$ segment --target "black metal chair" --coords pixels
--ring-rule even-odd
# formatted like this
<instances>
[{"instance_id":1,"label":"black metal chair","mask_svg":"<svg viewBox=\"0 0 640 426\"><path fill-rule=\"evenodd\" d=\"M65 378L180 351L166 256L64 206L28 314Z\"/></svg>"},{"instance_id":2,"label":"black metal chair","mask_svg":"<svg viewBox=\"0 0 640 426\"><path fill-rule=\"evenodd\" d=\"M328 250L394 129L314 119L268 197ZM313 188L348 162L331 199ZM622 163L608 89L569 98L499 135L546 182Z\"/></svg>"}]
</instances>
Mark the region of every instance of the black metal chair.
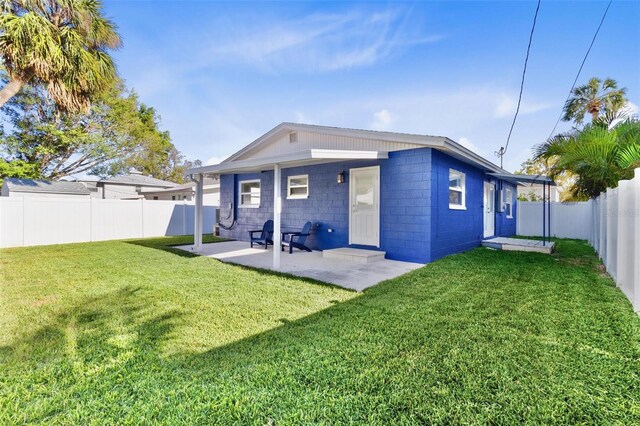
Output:
<instances>
[{"instance_id":1,"label":"black metal chair","mask_svg":"<svg viewBox=\"0 0 640 426\"><path fill-rule=\"evenodd\" d=\"M252 230L248 231L250 235L250 240L251 248L253 248L254 244L263 245L266 250L269 244L273 246L273 239L274 225L273 220L267 220L264 224L262 230ZM253 236L257 233L260 233L259 237Z\"/></svg>"},{"instance_id":2,"label":"black metal chair","mask_svg":"<svg viewBox=\"0 0 640 426\"><path fill-rule=\"evenodd\" d=\"M284 251L285 247L289 247L289 253L292 254L293 248L297 248L309 252L313 251L308 247L305 244L307 238L310 234L312 223L307 221L300 232L283 232L282 237L281 250ZM286 237L290 237L287 239Z\"/></svg>"}]
</instances>

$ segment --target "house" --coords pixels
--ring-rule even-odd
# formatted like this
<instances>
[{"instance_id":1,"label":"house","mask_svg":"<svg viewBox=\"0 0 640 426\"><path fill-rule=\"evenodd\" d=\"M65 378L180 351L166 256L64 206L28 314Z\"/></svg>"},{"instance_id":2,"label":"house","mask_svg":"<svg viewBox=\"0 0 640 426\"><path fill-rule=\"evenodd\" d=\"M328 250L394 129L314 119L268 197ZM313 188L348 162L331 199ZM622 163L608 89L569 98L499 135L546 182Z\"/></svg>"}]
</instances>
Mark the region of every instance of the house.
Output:
<instances>
[{"instance_id":1,"label":"house","mask_svg":"<svg viewBox=\"0 0 640 426\"><path fill-rule=\"evenodd\" d=\"M5 178L2 185L1 196L6 197L29 197L33 196L44 197L86 197L90 197L91 191L80 182L54 181L41 180L17 178Z\"/></svg>"},{"instance_id":2,"label":"house","mask_svg":"<svg viewBox=\"0 0 640 426\"><path fill-rule=\"evenodd\" d=\"M260 229L266 220L274 219L274 242L277 248L281 238L280 231L300 228L308 220L315 224L307 243L314 251L346 247L383 251L388 259L424 263L479 246L484 238L515 235L517 213L516 188L520 181L536 180L523 175L512 175L484 158L446 137L361 130L289 123L282 123L219 164L194 168L187 171L196 181L195 250L201 246L202 227L200 194L204 177L214 175L220 178L221 237L247 241L249 230ZM274 269L280 266L280 250L273 250Z\"/></svg>"},{"instance_id":3,"label":"house","mask_svg":"<svg viewBox=\"0 0 640 426\"><path fill-rule=\"evenodd\" d=\"M156 191L170 188L174 189L180 185L173 182L157 179L150 176L143 175L141 171L131 168L128 174L116 176L106 179L101 180L97 182L98 192L98 198L107 199L140 199L145 198L144 192L151 191ZM192 191L187 188L173 192L171 199L181 200L186 199L190 199Z\"/></svg>"},{"instance_id":4,"label":"house","mask_svg":"<svg viewBox=\"0 0 640 426\"><path fill-rule=\"evenodd\" d=\"M189 182L189 183L178 185L177 186L163 189L150 189L141 191L140 194L144 196L147 200L185 200L192 201L195 194L195 182ZM203 195L203 201L205 205L211 205L218 206L220 198L220 187L219 180L216 178L206 177L204 182Z\"/></svg>"},{"instance_id":5,"label":"house","mask_svg":"<svg viewBox=\"0 0 640 426\"><path fill-rule=\"evenodd\" d=\"M526 184L519 186L517 191L517 195L520 200L535 201L541 201L543 197L543 185L538 183L533 183L531 184ZM548 189L545 185L544 193L547 200L554 202L560 202L560 190L562 189L556 186L552 186Z\"/></svg>"}]
</instances>

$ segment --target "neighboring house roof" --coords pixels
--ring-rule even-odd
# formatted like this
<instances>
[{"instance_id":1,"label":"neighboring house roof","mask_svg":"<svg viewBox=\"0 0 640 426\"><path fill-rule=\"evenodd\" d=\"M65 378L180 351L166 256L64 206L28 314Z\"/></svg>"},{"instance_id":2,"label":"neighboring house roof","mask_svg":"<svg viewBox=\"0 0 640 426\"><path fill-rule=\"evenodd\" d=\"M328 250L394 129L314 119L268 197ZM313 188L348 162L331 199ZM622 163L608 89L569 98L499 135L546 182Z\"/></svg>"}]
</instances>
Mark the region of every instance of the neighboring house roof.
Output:
<instances>
[{"instance_id":1,"label":"neighboring house roof","mask_svg":"<svg viewBox=\"0 0 640 426\"><path fill-rule=\"evenodd\" d=\"M170 193L178 193L193 190L195 186L195 182L190 182L184 184L178 185L174 187L169 188L157 189L151 189L139 192L142 194L147 194ZM205 189L219 188L220 184L218 179L208 178L210 177L205 177L204 184Z\"/></svg>"},{"instance_id":2,"label":"neighboring house roof","mask_svg":"<svg viewBox=\"0 0 640 426\"><path fill-rule=\"evenodd\" d=\"M101 183L142 186L149 186L165 188L178 186L177 183L154 178L150 176L146 176L139 172L132 169L129 174L111 177L111 178L100 180Z\"/></svg>"},{"instance_id":3,"label":"neighboring house roof","mask_svg":"<svg viewBox=\"0 0 640 426\"><path fill-rule=\"evenodd\" d=\"M446 137L354 129L284 122L277 126L219 164L189 169L186 173L228 173L265 167L275 164L290 166L351 159L387 158L387 152L424 147L436 149L462 161L491 172L506 173L506 171L488 160ZM295 140L287 142L287 138L296 132ZM327 135L334 138L318 138L317 135ZM289 142L296 144L289 148ZM273 149L279 143L280 149ZM304 137L299 138L297 133Z\"/></svg>"},{"instance_id":4,"label":"neighboring house roof","mask_svg":"<svg viewBox=\"0 0 640 426\"><path fill-rule=\"evenodd\" d=\"M90 191L81 182L53 181L28 179L14 178L5 178L4 183L10 191L15 192L43 193L56 194L89 195L90 195Z\"/></svg>"}]
</instances>

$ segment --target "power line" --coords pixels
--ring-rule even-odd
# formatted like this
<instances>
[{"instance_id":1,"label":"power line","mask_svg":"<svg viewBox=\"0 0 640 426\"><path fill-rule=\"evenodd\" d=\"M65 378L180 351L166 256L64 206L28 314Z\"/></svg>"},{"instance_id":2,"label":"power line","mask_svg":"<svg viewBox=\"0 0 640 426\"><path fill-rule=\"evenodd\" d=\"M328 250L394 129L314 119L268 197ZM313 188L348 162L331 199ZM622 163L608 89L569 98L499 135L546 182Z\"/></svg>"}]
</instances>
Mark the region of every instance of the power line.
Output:
<instances>
[{"instance_id":1,"label":"power line","mask_svg":"<svg viewBox=\"0 0 640 426\"><path fill-rule=\"evenodd\" d=\"M528 43L526 55L523 70L517 106L516 110L510 129L505 146L500 148L495 154L500 158L500 165L502 169L503 163L503 157L507 151L511 136L516 122L520 107L521 103L527 67L531 47L539 10L541 2L541 0L538 0Z\"/></svg>"},{"instance_id":2,"label":"power line","mask_svg":"<svg viewBox=\"0 0 640 426\"><path fill-rule=\"evenodd\" d=\"M602 17L595 33L592 39L589 47L583 59L573 83L564 104L568 101L578 80L584 65L591 50L593 46L599 32L602 26L613 0L610 0L606 8ZM547 139L550 139L553 135L563 115L564 109L563 109L560 114L554 126Z\"/></svg>"}]
</instances>

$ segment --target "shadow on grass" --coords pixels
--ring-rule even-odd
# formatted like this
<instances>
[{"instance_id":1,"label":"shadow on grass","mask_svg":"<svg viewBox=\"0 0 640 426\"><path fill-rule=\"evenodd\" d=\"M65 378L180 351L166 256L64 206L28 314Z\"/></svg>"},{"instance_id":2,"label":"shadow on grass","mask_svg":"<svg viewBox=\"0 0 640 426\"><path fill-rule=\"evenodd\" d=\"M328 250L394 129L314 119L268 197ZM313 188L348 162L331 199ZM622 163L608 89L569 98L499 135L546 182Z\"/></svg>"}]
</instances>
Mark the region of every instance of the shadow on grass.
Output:
<instances>
[{"instance_id":1,"label":"shadow on grass","mask_svg":"<svg viewBox=\"0 0 640 426\"><path fill-rule=\"evenodd\" d=\"M379 424L404 423L605 423L638 421L640 398L631 391L636 388L639 328L633 313L622 310L621 297L597 286L601 281L584 276L588 268L559 267L553 257L526 253L505 253L480 249L452 256L370 289L359 297L296 320L280 319L281 326L202 352L164 356L163 349L182 325L183 313L163 310L159 301L148 300L143 289L128 288L78 303L34 334L2 350L2 361L10 363L9 374L23 374L24 383L44 383L32 393L15 393L31 411L20 413L24 421L70 420L64 413L78 409L84 419L126 423L144 418L146 422L242 424L358 423ZM79 367L83 370L69 378L64 371Z\"/></svg>"},{"instance_id":2,"label":"shadow on grass","mask_svg":"<svg viewBox=\"0 0 640 426\"><path fill-rule=\"evenodd\" d=\"M189 258L198 257L198 254L177 248L175 246L192 245L194 242L192 235L187 235L185 236L173 236L132 240L125 240L124 242L142 247L155 249L163 251L183 257ZM203 237L203 243L215 243L229 240L214 236L213 234L205 234Z\"/></svg>"}]
</instances>

